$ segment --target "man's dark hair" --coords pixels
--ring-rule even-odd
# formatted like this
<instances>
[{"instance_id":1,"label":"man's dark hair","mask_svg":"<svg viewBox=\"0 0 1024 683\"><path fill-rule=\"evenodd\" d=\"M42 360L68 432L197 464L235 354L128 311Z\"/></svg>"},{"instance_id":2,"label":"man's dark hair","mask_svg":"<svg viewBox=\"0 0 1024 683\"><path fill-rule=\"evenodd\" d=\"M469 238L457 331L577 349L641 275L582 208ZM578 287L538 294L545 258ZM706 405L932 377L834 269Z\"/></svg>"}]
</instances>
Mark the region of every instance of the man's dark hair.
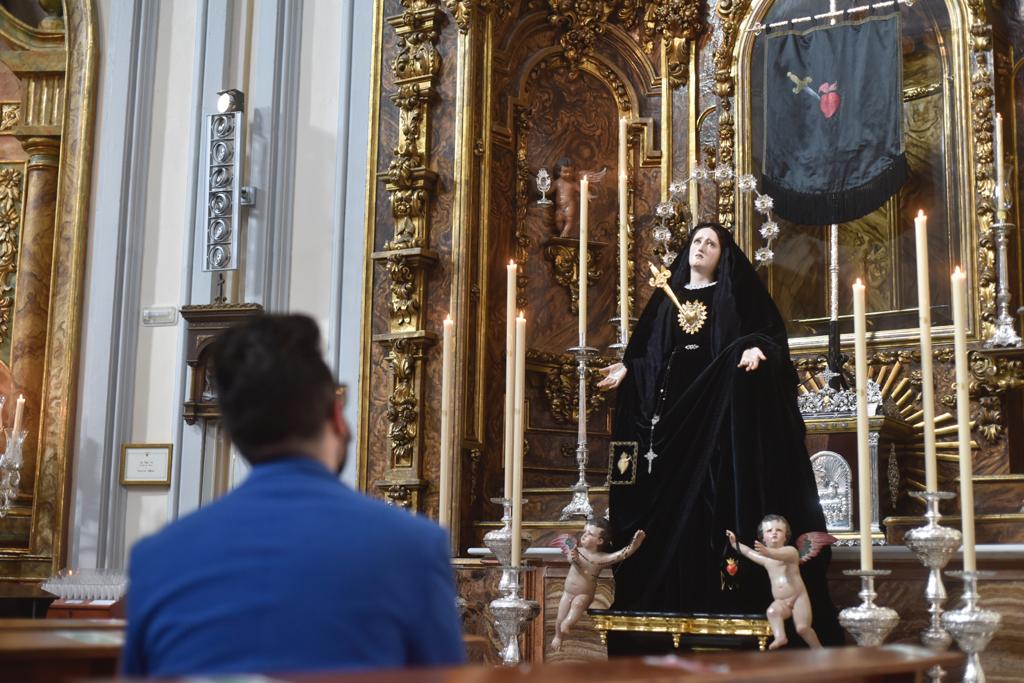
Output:
<instances>
[{"instance_id":1,"label":"man's dark hair","mask_svg":"<svg viewBox=\"0 0 1024 683\"><path fill-rule=\"evenodd\" d=\"M213 377L218 402L228 434L246 458L254 464L291 452L302 442L318 437L331 412L335 398L335 382L321 355L319 330L313 319L303 315L273 315L267 314L236 325L225 331L215 343L212 351Z\"/></svg>"}]
</instances>

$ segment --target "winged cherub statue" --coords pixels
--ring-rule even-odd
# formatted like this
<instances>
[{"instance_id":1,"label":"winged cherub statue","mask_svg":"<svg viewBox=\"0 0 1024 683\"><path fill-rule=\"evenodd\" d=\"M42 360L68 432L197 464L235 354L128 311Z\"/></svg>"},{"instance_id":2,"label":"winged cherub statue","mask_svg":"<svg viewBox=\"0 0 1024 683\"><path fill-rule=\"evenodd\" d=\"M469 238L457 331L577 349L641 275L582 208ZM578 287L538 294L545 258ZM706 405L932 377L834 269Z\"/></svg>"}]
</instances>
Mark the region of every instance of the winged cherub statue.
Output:
<instances>
[{"instance_id":1,"label":"winged cherub statue","mask_svg":"<svg viewBox=\"0 0 1024 683\"><path fill-rule=\"evenodd\" d=\"M573 162L565 157L557 161L554 168L556 178L552 184L555 194L555 230L560 237L568 237L578 225L580 197L580 183L577 175L587 176L591 187L601 182L607 173L607 167L598 172L585 171L578 174ZM595 198L592 194L590 199Z\"/></svg>"},{"instance_id":2,"label":"winged cherub statue","mask_svg":"<svg viewBox=\"0 0 1024 683\"><path fill-rule=\"evenodd\" d=\"M822 646L812 626L812 609L809 597L800 573L799 565L817 556L821 549L836 542L837 538L825 532L807 532L796 539L796 547L787 545L791 532L788 521L780 515L770 514L764 517L759 526L759 540L755 541L753 549L738 541L731 530L725 531L729 543L748 559L764 567L769 574L774 600L768 609L766 615L774 635L773 641L769 646L769 650L778 649L788 643L783 622L792 616L796 631L811 648L818 648Z\"/></svg>"}]
</instances>

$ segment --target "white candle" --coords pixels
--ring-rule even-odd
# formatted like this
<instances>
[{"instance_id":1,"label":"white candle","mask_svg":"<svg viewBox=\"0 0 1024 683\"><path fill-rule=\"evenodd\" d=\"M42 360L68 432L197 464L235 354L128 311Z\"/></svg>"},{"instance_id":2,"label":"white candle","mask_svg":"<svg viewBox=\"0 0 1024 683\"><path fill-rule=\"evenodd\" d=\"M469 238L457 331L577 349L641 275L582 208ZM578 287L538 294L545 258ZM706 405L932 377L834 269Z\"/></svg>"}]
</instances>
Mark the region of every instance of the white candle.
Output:
<instances>
[{"instance_id":1,"label":"white candle","mask_svg":"<svg viewBox=\"0 0 1024 683\"><path fill-rule=\"evenodd\" d=\"M25 404L25 399L23 395L19 395L16 405L15 415L14 419L12 432L15 436L15 440L22 429Z\"/></svg>"},{"instance_id":2,"label":"white candle","mask_svg":"<svg viewBox=\"0 0 1024 683\"><path fill-rule=\"evenodd\" d=\"M953 307L957 419L958 429L960 491L960 501L962 521L963 556L963 570L968 571L976 571L974 507L973 494L973 463L971 447L969 376L966 335L967 319L967 302L966 275L957 267L951 278L952 303Z\"/></svg>"},{"instance_id":3,"label":"white candle","mask_svg":"<svg viewBox=\"0 0 1024 683\"><path fill-rule=\"evenodd\" d=\"M624 171L619 178L619 285L620 299L619 303L620 327L620 341L623 346L627 345L629 332L629 301L628 278L628 256L627 251L628 245L627 188L627 177Z\"/></svg>"},{"instance_id":4,"label":"white candle","mask_svg":"<svg viewBox=\"0 0 1024 683\"><path fill-rule=\"evenodd\" d=\"M516 284L518 268L515 261L510 261L507 267L506 326L505 383L504 455L504 482L503 497L510 500L512 496L513 462L514 407L516 302Z\"/></svg>"},{"instance_id":5,"label":"white candle","mask_svg":"<svg viewBox=\"0 0 1024 683\"><path fill-rule=\"evenodd\" d=\"M521 566L522 554L522 508L524 441L524 402L525 380L525 343L526 320L521 314L516 318L515 339L514 439L514 450L512 500L512 519L511 566L516 567Z\"/></svg>"},{"instance_id":6,"label":"white candle","mask_svg":"<svg viewBox=\"0 0 1024 683\"><path fill-rule=\"evenodd\" d=\"M587 296L588 281L587 276L588 248L588 205L589 181L585 174L580 181L580 220L579 241L578 308L578 330L579 344L581 348L586 346Z\"/></svg>"},{"instance_id":7,"label":"white candle","mask_svg":"<svg viewBox=\"0 0 1024 683\"><path fill-rule=\"evenodd\" d=\"M918 299L920 339L922 389L922 401L924 430L926 490L931 491L938 491L936 448L935 443L935 417L932 360L930 308L930 294L927 229L927 218L923 211L919 211L915 221Z\"/></svg>"},{"instance_id":8,"label":"white candle","mask_svg":"<svg viewBox=\"0 0 1024 683\"><path fill-rule=\"evenodd\" d=\"M1001 212L1005 210L1005 197L1003 155L1003 133L1002 116L998 112L995 116L994 149L993 153L995 165L995 190L996 206L997 212Z\"/></svg>"},{"instance_id":9,"label":"white candle","mask_svg":"<svg viewBox=\"0 0 1024 683\"><path fill-rule=\"evenodd\" d=\"M858 501L860 544L860 569L866 571L873 569L872 535L871 530L872 519L871 466L869 443L869 424L867 410L867 371L866 320L865 287L858 278L852 288L854 311L856 389L857 405L856 421L857 427Z\"/></svg>"},{"instance_id":10,"label":"white candle","mask_svg":"<svg viewBox=\"0 0 1024 683\"><path fill-rule=\"evenodd\" d=\"M453 452L452 445L453 400L454 330L454 323L448 315L443 324L441 395L441 423L439 467L439 502L438 523L442 526L448 528L451 520L452 464Z\"/></svg>"},{"instance_id":11,"label":"white candle","mask_svg":"<svg viewBox=\"0 0 1024 683\"><path fill-rule=\"evenodd\" d=\"M627 174L627 158L628 142L627 127L628 123L626 117L620 117L619 121L618 136L618 171L620 176Z\"/></svg>"}]
</instances>

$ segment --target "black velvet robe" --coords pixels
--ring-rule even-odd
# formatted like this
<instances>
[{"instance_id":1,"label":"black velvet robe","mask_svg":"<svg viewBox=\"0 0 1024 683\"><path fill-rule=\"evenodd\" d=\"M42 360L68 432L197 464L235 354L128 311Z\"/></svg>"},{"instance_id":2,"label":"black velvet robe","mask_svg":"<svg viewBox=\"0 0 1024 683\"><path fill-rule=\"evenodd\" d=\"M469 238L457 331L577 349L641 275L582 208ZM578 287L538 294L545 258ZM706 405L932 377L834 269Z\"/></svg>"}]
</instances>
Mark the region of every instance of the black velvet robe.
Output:
<instances>
[{"instance_id":1,"label":"black velvet robe","mask_svg":"<svg viewBox=\"0 0 1024 683\"><path fill-rule=\"evenodd\" d=\"M638 442L636 483L611 486L610 516L614 537L621 542L643 528L648 537L637 553L615 569L615 610L667 612L755 613L764 611L772 599L765 569L742 559L736 590L723 589L719 568L726 546L725 529L733 529L741 541L752 547L761 518L770 512L784 515L791 524L794 539L802 532L826 528L804 439L806 431L796 403L797 376L790 360L787 336L781 316L750 263L725 230L718 229L722 249L716 284L706 290L686 290L683 285L689 281L688 248L673 263L671 285L680 302L702 299L711 311L703 329L694 337L680 332L674 304L660 291L655 291L639 320L623 359L629 371L618 390L614 429L615 440ZM801 568L815 609L814 626L824 644L843 641L825 580L829 551ZM750 373L737 367L744 349L758 346L768 359ZM658 413L652 448L658 454L649 473L645 454L650 446L651 415Z\"/></svg>"}]
</instances>

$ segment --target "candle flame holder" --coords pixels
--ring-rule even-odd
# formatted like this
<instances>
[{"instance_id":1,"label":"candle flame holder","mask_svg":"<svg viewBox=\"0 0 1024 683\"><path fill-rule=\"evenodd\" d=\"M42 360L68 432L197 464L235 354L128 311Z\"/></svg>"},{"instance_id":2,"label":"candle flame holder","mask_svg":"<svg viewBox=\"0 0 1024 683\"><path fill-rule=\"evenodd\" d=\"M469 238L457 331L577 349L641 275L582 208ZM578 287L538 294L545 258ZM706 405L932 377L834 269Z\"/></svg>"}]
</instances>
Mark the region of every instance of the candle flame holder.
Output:
<instances>
[{"instance_id":1,"label":"candle flame holder","mask_svg":"<svg viewBox=\"0 0 1024 683\"><path fill-rule=\"evenodd\" d=\"M877 597L874 587L874 578L890 575L890 570L845 570L843 575L860 577L862 588L858 595L862 601L861 605L843 609L839 615L839 621L843 628L852 635L860 647L871 647L881 645L899 622L899 617L896 611L890 608L875 605L874 601Z\"/></svg>"},{"instance_id":2,"label":"candle flame holder","mask_svg":"<svg viewBox=\"0 0 1024 683\"><path fill-rule=\"evenodd\" d=\"M977 606L979 595L977 588L978 579L991 577L994 572L960 571L947 571L948 576L962 579L964 584L962 599L964 604L960 609L947 611L942 616L943 625L953 636L961 650L967 654L966 666L963 679L964 683L984 683L986 679L980 660L980 656L1001 624L1001 616L998 612L982 609Z\"/></svg>"},{"instance_id":3,"label":"candle flame holder","mask_svg":"<svg viewBox=\"0 0 1024 683\"><path fill-rule=\"evenodd\" d=\"M508 591L502 596L492 601L489 606L494 620L494 624L502 643L501 655L503 664L507 666L518 665L522 660L519 638L525 630L528 624L539 614L540 608L538 602L520 597L520 576L526 567L519 567L508 567L510 582Z\"/></svg>"},{"instance_id":4,"label":"candle flame holder","mask_svg":"<svg viewBox=\"0 0 1024 683\"><path fill-rule=\"evenodd\" d=\"M483 540L484 544L495 556L502 568L502 574L499 584L499 593L508 594L513 583L511 563L512 527L511 499L503 498L494 498L490 501L503 506L502 528L485 533ZM532 542L532 537L525 533L521 533L522 550L529 548ZM523 503L528 502L524 498Z\"/></svg>"},{"instance_id":5,"label":"candle flame holder","mask_svg":"<svg viewBox=\"0 0 1024 683\"><path fill-rule=\"evenodd\" d=\"M573 495L570 501L562 510L560 516L560 520L579 519L590 519L593 515L593 508L589 498L589 486L586 480L586 467L588 463L588 449L586 425L586 395L588 363L597 353L597 348L581 345L567 350L577 358L578 390L578 437L576 453L576 458L578 470L578 480L572 488Z\"/></svg>"},{"instance_id":6,"label":"candle flame holder","mask_svg":"<svg viewBox=\"0 0 1024 683\"><path fill-rule=\"evenodd\" d=\"M997 310L995 325L992 335L983 345L987 348L1021 348L1023 344L1014 327L1014 320L1009 311L1011 298L1008 279L1008 235L1014 228L1013 224L1005 220L1006 209L997 212L997 217L992 226L993 234L995 238L996 254L998 269L997 292L996 298Z\"/></svg>"},{"instance_id":7,"label":"candle flame holder","mask_svg":"<svg viewBox=\"0 0 1024 683\"><path fill-rule=\"evenodd\" d=\"M15 435L13 428L5 428L3 431L6 437L6 449L0 457L0 518L4 518L9 511L18 494L20 487L20 471L23 461L23 445L27 435L27 430L22 429Z\"/></svg>"},{"instance_id":8,"label":"candle flame holder","mask_svg":"<svg viewBox=\"0 0 1024 683\"><path fill-rule=\"evenodd\" d=\"M923 500L926 504L925 525L908 531L903 539L905 544L930 571L925 590L925 597L929 604L930 623L928 627L921 632L922 643L929 648L938 651L946 650L951 644L952 638L942 625L943 604L948 597L942 578L942 571L961 544L961 534L958 530L942 526L938 523L942 516L939 511L939 501L954 499L956 494L941 491L911 492L913 497Z\"/></svg>"}]
</instances>

